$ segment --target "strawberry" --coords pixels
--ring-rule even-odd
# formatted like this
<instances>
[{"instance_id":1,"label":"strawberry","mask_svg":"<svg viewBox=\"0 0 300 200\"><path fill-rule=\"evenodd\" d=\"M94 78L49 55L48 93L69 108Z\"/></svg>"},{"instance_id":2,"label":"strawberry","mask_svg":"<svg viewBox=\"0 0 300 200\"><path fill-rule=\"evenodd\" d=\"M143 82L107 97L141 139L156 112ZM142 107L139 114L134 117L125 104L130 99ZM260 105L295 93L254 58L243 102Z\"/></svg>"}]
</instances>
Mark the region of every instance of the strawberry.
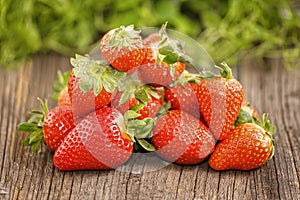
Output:
<instances>
[{"instance_id":1,"label":"strawberry","mask_svg":"<svg viewBox=\"0 0 300 200\"><path fill-rule=\"evenodd\" d=\"M122 128L123 118L120 112L109 107L103 107L91 113L82 120L68 135L56 151L53 159L55 167L63 171L78 170L106 170L116 168L127 161L132 153L133 148L133 144L132 142Z\"/></svg>"},{"instance_id":2,"label":"strawberry","mask_svg":"<svg viewBox=\"0 0 300 200\"><path fill-rule=\"evenodd\" d=\"M52 88L53 86L54 93L50 96L53 100L57 101L58 106L71 106L71 103L68 92L68 80L70 76L70 71L67 71L63 73L59 70L58 70L57 74L57 78L53 83Z\"/></svg>"},{"instance_id":3,"label":"strawberry","mask_svg":"<svg viewBox=\"0 0 300 200\"><path fill-rule=\"evenodd\" d=\"M20 123L18 126L18 131L26 132L30 132L32 134L22 142L26 146L32 146L32 151L36 152L41 143L45 142L48 147L53 151L55 151L69 132L75 127L72 110L70 107L64 107L58 106L54 108L49 111L48 110L47 102L43 102L43 101L39 99L42 109L41 111L34 110L30 119L26 122Z\"/></svg>"},{"instance_id":4,"label":"strawberry","mask_svg":"<svg viewBox=\"0 0 300 200\"><path fill-rule=\"evenodd\" d=\"M132 70L140 66L140 65L144 59L146 52L143 45L143 41L140 35L140 31L134 30L134 25L130 25L126 27L122 26L118 28L111 30L105 34L102 38L100 42L100 51L102 55L108 62L114 68L120 71L127 72Z\"/></svg>"},{"instance_id":5,"label":"strawberry","mask_svg":"<svg viewBox=\"0 0 300 200\"><path fill-rule=\"evenodd\" d=\"M239 81L232 77L231 69L224 63L222 63L224 67L219 69L222 77L216 76L211 77L211 73L209 78L201 80L201 84L199 86L199 91L197 95L201 113L203 116L210 129L213 133L216 139L222 140L228 137L232 128L241 109L242 104L244 99L244 91L242 86Z\"/></svg>"},{"instance_id":6,"label":"strawberry","mask_svg":"<svg viewBox=\"0 0 300 200\"><path fill-rule=\"evenodd\" d=\"M162 158L168 161L183 165L192 165L200 163L209 155L213 152L215 144L215 140L213 136L205 125L197 119L185 112L180 110L171 110L168 114L164 115L158 119L153 130L153 136L151 141L157 150L157 154Z\"/></svg>"},{"instance_id":7,"label":"strawberry","mask_svg":"<svg viewBox=\"0 0 300 200\"><path fill-rule=\"evenodd\" d=\"M146 84L150 84L157 87L162 86L166 86L171 83L179 77L185 69L185 64L182 62L175 62L175 63L171 65L166 63L163 63L159 65L156 64L148 66L149 65L142 65L138 70L138 76L140 80Z\"/></svg>"},{"instance_id":8,"label":"strawberry","mask_svg":"<svg viewBox=\"0 0 300 200\"><path fill-rule=\"evenodd\" d=\"M177 109L182 110L194 116L195 118L200 119L200 111L198 101L197 94L199 87L198 83L194 82L186 82L182 84L175 84L174 86L165 88L165 94L164 94L166 101L170 101L172 108L173 109Z\"/></svg>"},{"instance_id":9,"label":"strawberry","mask_svg":"<svg viewBox=\"0 0 300 200\"><path fill-rule=\"evenodd\" d=\"M190 58L183 53L183 45L181 41L177 40L170 39L167 34L166 30L167 22L160 29L159 33L155 33L150 35L144 39L144 45L147 51L145 58L138 70L138 76L141 81L147 84L150 84L154 86L166 86L179 77L185 69L186 66L185 63L190 63Z\"/></svg>"},{"instance_id":10,"label":"strawberry","mask_svg":"<svg viewBox=\"0 0 300 200\"><path fill-rule=\"evenodd\" d=\"M255 169L265 164L274 154L274 141L272 136L275 132L275 127L271 125L269 120L267 119L267 115L263 115L263 119L262 122L258 121L255 123L243 123L238 125L233 129L229 135L229 137L223 140L218 143L215 150L211 156L209 160L209 165L215 170L227 170L231 169L246 170L250 170Z\"/></svg>"},{"instance_id":11,"label":"strawberry","mask_svg":"<svg viewBox=\"0 0 300 200\"><path fill-rule=\"evenodd\" d=\"M118 84L125 76L125 72L120 72L111 68L106 62L94 60L88 56L84 56L76 55L76 58L71 58L71 63L74 67L71 72L68 84L68 90L73 111L74 116L84 116L90 112L100 108L106 106L111 103L112 97L116 90Z\"/></svg>"}]
</instances>

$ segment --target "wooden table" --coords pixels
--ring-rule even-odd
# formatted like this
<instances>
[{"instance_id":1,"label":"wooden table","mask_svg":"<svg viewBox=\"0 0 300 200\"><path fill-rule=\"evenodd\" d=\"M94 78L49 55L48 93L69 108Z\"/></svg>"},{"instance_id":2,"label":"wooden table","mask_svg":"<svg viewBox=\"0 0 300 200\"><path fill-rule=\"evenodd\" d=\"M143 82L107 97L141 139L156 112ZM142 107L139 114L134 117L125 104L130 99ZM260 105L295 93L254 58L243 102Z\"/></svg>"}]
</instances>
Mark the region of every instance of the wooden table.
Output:
<instances>
[{"instance_id":1,"label":"wooden table","mask_svg":"<svg viewBox=\"0 0 300 200\"><path fill-rule=\"evenodd\" d=\"M256 61L244 61L239 68L235 68L235 74L244 86L246 93L246 98L255 105L260 112L269 112L271 121L277 126L275 157L262 167L252 171L234 171L218 172L209 168L207 162L196 166L186 166L170 165L157 171L142 173L130 173L117 170L105 171L90 171L62 172L54 168L52 159L53 155L45 146L39 153L33 155L29 148L23 147L21 142L27 135L23 133L17 133L16 128L18 123L25 120L28 110L39 107L36 97L46 98L52 91L51 83L56 77L57 69L65 70L70 69L69 58L56 55L49 55L45 56L36 56L33 60L16 69L9 71L0 70L0 124L1 128L0 141L0 199L131 199L250 199L300 199L300 87L300 71L286 71L280 59L269 60L270 70L261 69ZM56 102L50 101L50 107L54 106Z\"/></svg>"}]
</instances>

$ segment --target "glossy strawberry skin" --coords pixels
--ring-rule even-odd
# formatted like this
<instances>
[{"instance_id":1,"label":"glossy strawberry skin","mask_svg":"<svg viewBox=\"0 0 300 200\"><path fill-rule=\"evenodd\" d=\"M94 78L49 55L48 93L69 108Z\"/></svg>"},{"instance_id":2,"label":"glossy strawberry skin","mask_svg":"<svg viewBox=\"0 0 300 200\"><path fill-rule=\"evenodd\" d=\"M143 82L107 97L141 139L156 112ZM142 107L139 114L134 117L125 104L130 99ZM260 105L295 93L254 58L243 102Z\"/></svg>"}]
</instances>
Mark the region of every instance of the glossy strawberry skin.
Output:
<instances>
[{"instance_id":1,"label":"glossy strawberry skin","mask_svg":"<svg viewBox=\"0 0 300 200\"><path fill-rule=\"evenodd\" d=\"M272 140L265 132L261 127L253 123L245 123L238 126L232 130L228 138L219 142L217 145L215 150L211 156L209 160L209 165L215 170L227 170L231 169L244 170L251 170L259 167L266 163L270 156L273 148Z\"/></svg>"},{"instance_id":2,"label":"glossy strawberry skin","mask_svg":"<svg viewBox=\"0 0 300 200\"><path fill-rule=\"evenodd\" d=\"M140 66L145 57L146 51L144 47L142 38L138 35L133 36L133 37L128 36L130 37L125 36L122 40L125 40L123 41L119 41L119 44L124 44L120 46L118 45L115 47L109 47L109 46L113 41L114 35L118 34L116 30L118 29L114 29L112 30L111 30L102 37L100 44L100 51L102 55L107 61L109 63L113 66L112 67L119 71L128 72ZM125 30L129 32L133 30Z\"/></svg>"},{"instance_id":3,"label":"glossy strawberry skin","mask_svg":"<svg viewBox=\"0 0 300 200\"><path fill-rule=\"evenodd\" d=\"M160 35L157 33L153 33L155 34L151 34L145 38L144 39L143 41L145 49L146 49L145 57L141 64L141 66L146 65L152 65L156 63L157 61L158 51L160 40Z\"/></svg>"},{"instance_id":4,"label":"glossy strawberry skin","mask_svg":"<svg viewBox=\"0 0 300 200\"><path fill-rule=\"evenodd\" d=\"M222 140L228 137L237 117L239 114L244 98L244 91L242 86L236 79L218 78L214 78L207 80L202 80L197 93L198 101L200 108L201 113L203 116L210 129L214 134L217 140Z\"/></svg>"},{"instance_id":5,"label":"glossy strawberry skin","mask_svg":"<svg viewBox=\"0 0 300 200\"><path fill-rule=\"evenodd\" d=\"M57 150L54 155L54 166L63 171L78 170L106 170L116 168L126 162L129 158L133 149L133 144L129 139L127 135L123 133L119 126L120 118L121 114L116 110L109 107L104 107L91 113L86 117L71 131Z\"/></svg>"},{"instance_id":6,"label":"glossy strawberry skin","mask_svg":"<svg viewBox=\"0 0 300 200\"><path fill-rule=\"evenodd\" d=\"M72 110L70 107L55 107L47 113L44 120L43 131L44 137L44 141L49 148L53 151L55 151L62 142L64 139L68 134L75 126Z\"/></svg>"},{"instance_id":7,"label":"glossy strawberry skin","mask_svg":"<svg viewBox=\"0 0 300 200\"><path fill-rule=\"evenodd\" d=\"M165 89L165 93L164 95L167 102L170 101L172 109L175 109L182 110L194 116L195 118L200 119L201 117L200 110L198 102L198 99L196 95L199 87L199 85L195 83L187 83L183 86L180 84L178 84L173 87L166 87Z\"/></svg>"},{"instance_id":8,"label":"glossy strawberry skin","mask_svg":"<svg viewBox=\"0 0 300 200\"><path fill-rule=\"evenodd\" d=\"M156 115L159 109L162 105L161 101L150 95L149 96L149 101L145 103L143 108L137 111L141 116L140 116L136 119L142 119L150 117L150 118L154 118ZM123 114L128 110L134 106L135 106L142 103L139 101L134 97L130 98L128 101L121 105L119 105L120 97L121 99L122 92L118 92L116 96L113 99L113 100L110 106L118 110Z\"/></svg>"},{"instance_id":9,"label":"glossy strawberry skin","mask_svg":"<svg viewBox=\"0 0 300 200\"><path fill-rule=\"evenodd\" d=\"M168 161L173 162L177 164L184 165L192 165L201 163L207 156L213 152L215 144L215 140L213 136L209 131L207 127L201 122L192 116L185 112L180 110L171 110L169 113L159 118L154 128L153 133L154 134L151 141L157 150L157 154L162 158Z\"/></svg>"},{"instance_id":10,"label":"glossy strawberry skin","mask_svg":"<svg viewBox=\"0 0 300 200\"><path fill-rule=\"evenodd\" d=\"M138 73L138 77L141 81L142 82L146 84L149 84L156 87L163 86L167 86L179 77L185 69L185 64L179 61L173 64L174 70L174 75L172 76L170 72L170 65L165 63L159 64L161 65L156 64L150 65L143 65L139 67L137 71Z\"/></svg>"},{"instance_id":11,"label":"glossy strawberry skin","mask_svg":"<svg viewBox=\"0 0 300 200\"><path fill-rule=\"evenodd\" d=\"M89 113L105 106L106 106L111 103L112 98L113 94L108 92L103 88L102 89L100 93L96 96L94 94L93 89L86 93L83 93L79 87L79 83L80 79L76 77L72 70L68 83L68 91L72 107L74 117L81 117L85 116Z\"/></svg>"}]
</instances>

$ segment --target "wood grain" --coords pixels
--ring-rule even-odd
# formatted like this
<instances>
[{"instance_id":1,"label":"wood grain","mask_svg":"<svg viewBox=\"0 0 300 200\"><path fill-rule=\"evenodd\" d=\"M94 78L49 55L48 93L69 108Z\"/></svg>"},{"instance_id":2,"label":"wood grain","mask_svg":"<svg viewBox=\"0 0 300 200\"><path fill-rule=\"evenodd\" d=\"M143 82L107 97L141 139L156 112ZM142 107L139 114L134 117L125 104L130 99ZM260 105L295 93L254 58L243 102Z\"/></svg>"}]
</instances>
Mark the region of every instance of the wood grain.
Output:
<instances>
[{"instance_id":1,"label":"wood grain","mask_svg":"<svg viewBox=\"0 0 300 200\"><path fill-rule=\"evenodd\" d=\"M217 172L209 168L207 162L194 166L187 166L169 165L159 170L143 173L148 167L145 160L139 160L140 165L127 165L127 172L118 170L104 171L91 171L61 172L54 168L52 160L53 154L45 146L36 154L32 155L30 149L22 146L21 142L28 134L16 132L17 124L26 119L29 109L38 108L36 97L47 98L52 91L51 85L58 69L65 70L70 69L69 58L56 55L48 55L46 56L36 56L33 60L16 69L9 71L0 70L0 125L1 129L0 140L0 199L131 199L279 199L300 199L300 86L300 71L286 71L280 59L269 60L270 70L263 69L254 60L242 62L235 74L244 86L246 93L246 97L261 113L266 112L270 114L270 119L277 127L275 157L259 169L247 172L241 171L235 171ZM56 102L50 101L50 107L54 106Z\"/></svg>"}]
</instances>

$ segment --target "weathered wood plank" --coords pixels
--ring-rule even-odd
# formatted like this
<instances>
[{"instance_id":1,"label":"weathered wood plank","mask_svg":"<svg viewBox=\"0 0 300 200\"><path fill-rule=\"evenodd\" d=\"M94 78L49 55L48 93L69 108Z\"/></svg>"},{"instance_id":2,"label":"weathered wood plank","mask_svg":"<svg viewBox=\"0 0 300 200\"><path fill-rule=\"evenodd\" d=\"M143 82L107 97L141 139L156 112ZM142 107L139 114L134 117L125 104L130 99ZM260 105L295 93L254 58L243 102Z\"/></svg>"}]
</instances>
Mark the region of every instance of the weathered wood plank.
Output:
<instances>
[{"instance_id":1,"label":"weathered wood plank","mask_svg":"<svg viewBox=\"0 0 300 200\"><path fill-rule=\"evenodd\" d=\"M283 69L282 64L279 60L270 60L271 71L262 70L254 61L246 61L242 63L239 71L234 70L234 74L239 77L246 91L246 98L261 112L269 112L271 120L278 128L275 138L277 142L275 157L261 168L248 172L237 171L217 172L209 168L207 162L196 166L186 166L170 165L159 170L141 173L150 169L145 160L139 160L139 164L126 166L126 170L62 172L54 168L52 159L53 155L46 147L33 156L29 149L24 147L20 144L27 134L15 132L17 124L25 119L28 110L39 107L36 97L46 98L52 92L51 85L56 76L57 69L66 70L70 68L69 58L53 55L36 57L36 58L22 67L8 72L0 70L0 125L1 129L0 140L0 199L242 199L300 199L300 190L299 186L300 178L300 113L300 70L290 72ZM54 102L50 100L50 107L54 106ZM131 170L136 173L125 172Z\"/></svg>"}]
</instances>

